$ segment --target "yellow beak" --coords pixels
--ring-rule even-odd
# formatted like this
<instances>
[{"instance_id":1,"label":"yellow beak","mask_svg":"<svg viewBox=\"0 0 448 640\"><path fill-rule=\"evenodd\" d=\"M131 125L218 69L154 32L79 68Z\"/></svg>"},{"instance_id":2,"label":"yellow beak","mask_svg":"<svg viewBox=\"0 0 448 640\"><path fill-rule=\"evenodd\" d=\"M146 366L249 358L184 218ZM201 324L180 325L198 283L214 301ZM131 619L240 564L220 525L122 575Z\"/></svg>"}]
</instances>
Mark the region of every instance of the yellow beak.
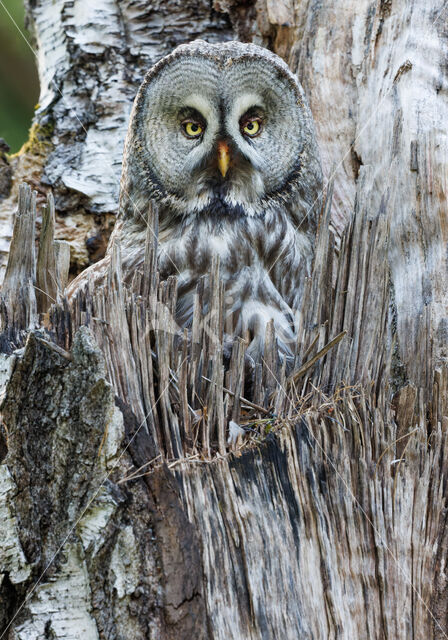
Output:
<instances>
[{"instance_id":1,"label":"yellow beak","mask_svg":"<svg viewBox=\"0 0 448 640\"><path fill-rule=\"evenodd\" d=\"M229 168L230 164L230 158L229 145L223 141L218 141L218 166L222 176L225 177Z\"/></svg>"}]
</instances>

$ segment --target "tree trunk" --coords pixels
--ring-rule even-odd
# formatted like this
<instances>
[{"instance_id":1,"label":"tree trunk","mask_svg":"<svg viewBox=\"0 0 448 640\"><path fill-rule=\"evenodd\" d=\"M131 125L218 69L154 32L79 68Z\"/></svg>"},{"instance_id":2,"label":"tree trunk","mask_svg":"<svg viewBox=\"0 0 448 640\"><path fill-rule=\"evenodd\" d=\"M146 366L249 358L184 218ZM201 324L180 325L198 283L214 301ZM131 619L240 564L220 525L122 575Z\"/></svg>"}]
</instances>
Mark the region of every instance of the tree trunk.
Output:
<instances>
[{"instance_id":1,"label":"tree trunk","mask_svg":"<svg viewBox=\"0 0 448 640\"><path fill-rule=\"evenodd\" d=\"M447 113L445 60L448 11L442 0L329 2L277 0L202 2L69 2L30 2L29 14L38 47L42 93L29 147L6 168L13 171L11 192L0 205L7 225L23 178L37 188L39 255L34 259L35 196L22 187L2 294L1 380L3 385L0 498L3 531L0 540L0 636L8 639L61 638L261 639L448 638L446 479L448 471L448 418L446 244ZM274 338L268 339L265 362L256 372L252 401L244 395L244 343L235 342L228 372L223 370L219 275L215 264L212 313L205 317L198 297L192 337L178 335L171 324L176 282L157 284L153 239L148 236L144 279L134 279L131 292L121 286L119 246L112 257L107 287L78 294L70 312L62 296L68 269L65 240L70 244L72 273L103 253L116 209L122 147L131 101L147 67L178 43L195 37L218 41L236 37L270 46L299 74L314 115L328 186L317 239L313 273L306 285L297 354L298 369L289 379L276 363Z\"/></svg>"}]
</instances>

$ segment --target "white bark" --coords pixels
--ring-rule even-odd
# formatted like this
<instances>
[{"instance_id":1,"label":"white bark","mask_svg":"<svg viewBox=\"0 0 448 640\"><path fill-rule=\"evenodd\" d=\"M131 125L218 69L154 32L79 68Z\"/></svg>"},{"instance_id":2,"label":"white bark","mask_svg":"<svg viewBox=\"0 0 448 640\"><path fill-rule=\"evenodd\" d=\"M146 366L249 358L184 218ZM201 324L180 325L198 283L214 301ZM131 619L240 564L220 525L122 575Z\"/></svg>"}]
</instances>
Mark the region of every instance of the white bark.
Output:
<instances>
[{"instance_id":1,"label":"white bark","mask_svg":"<svg viewBox=\"0 0 448 640\"><path fill-rule=\"evenodd\" d=\"M448 415L446 245L446 27L448 15L442 0L331 2L259 0L253 5L221 0L211 21L205 4L96 3L39 2L31 10L42 53L43 100L37 120L54 117L50 151L35 162L54 188L59 212L57 236L69 239L80 257L82 236L92 227L92 212L113 213L120 153L130 101L145 68L174 45L195 35L223 39L231 36L226 10L238 35L271 45L299 72L314 114L327 177L335 170L332 224L339 235L337 261L325 211L317 243L314 273L306 288L299 354L302 364L343 330L347 337L296 382L304 392L317 388L300 417L284 421L275 436L264 431L235 456L219 431L220 458L213 446L214 422L205 418L198 434L186 401L193 373L179 366L183 356L160 324L153 341L148 335L147 318L159 312L157 294L169 308L171 288L142 299L121 290L119 264L112 264L107 290L90 292L74 306L71 328L88 323L104 356L108 379L90 337L81 329L70 357L32 335L24 353L16 353L15 370L6 363L4 415L9 449L1 470L0 514L4 514L6 534L0 544L2 626L10 623L9 638L50 624L48 637L151 638L305 638L446 638L448 633L446 492ZM34 593L34 581L80 516L81 520L63 546L64 562L57 560ZM212 412L233 406L232 396L211 392L203 398ZM57 310L52 327L59 342L71 340L63 309ZM51 86L53 78L87 130L87 136ZM43 393L49 384L55 398L44 408L35 397L32 384ZM171 379L174 371L179 375L155 409L155 389ZM126 453L98 496L94 492L126 446ZM16 256L6 287L23 282ZM77 585L76 605L71 610L63 586ZM69 218L84 221L71 239L67 231ZM31 439L43 459L37 464L26 448ZM22 177L27 158L19 160L15 180ZM122 482L144 464L143 477ZM72 631L80 618L92 632ZM217 366L210 365L216 385L223 385ZM276 394L275 406L285 409L284 395ZM16 619L12 617L29 593L30 597ZM240 371L233 362L233 390ZM203 352L215 353L203 338ZM198 366L198 353L189 361ZM112 389L120 409L114 408Z\"/></svg>"}]
</instances>

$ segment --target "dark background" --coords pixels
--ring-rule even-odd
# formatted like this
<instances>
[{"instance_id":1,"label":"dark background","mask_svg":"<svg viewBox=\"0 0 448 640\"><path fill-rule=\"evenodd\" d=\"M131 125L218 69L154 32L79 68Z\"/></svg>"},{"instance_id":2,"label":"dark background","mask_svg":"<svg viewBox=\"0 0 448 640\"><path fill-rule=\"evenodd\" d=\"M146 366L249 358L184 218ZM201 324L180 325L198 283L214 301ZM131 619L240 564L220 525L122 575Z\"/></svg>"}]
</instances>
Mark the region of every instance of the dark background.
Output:
<instances>
[{"instance_id":1,"label":"dark background","mask_svg":"<svg viewBox=\"0 0 448 640\"><path fill-rule=\"evenodd\" d=\"M35 57L27 43L7 13L5 7L12 17L28 41L33 46L32 36L25 30L24 23L25 15L22 0L1 0L0 5L0 138L4 138L11 148L11 153L17 152L27 139L34 108L39 98L39 87Z\"/></svg>"}]
</instances>

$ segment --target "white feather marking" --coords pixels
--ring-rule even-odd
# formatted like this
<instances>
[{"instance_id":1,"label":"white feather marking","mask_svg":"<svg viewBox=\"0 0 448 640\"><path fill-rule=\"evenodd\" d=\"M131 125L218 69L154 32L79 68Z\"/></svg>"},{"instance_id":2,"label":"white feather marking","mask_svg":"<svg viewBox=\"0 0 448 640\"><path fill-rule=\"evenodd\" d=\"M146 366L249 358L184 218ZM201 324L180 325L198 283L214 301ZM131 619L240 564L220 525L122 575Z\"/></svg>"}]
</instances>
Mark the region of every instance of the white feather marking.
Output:
<instances>
[{"instance_id":1,"label":"white feather marking","mask_svg":"<svg viewBox=\"0 0 448 640\"><path fill-rule=\"evenodd\" d=\"M198 94L191 94L186 96L183 102L184 106L193 108L200 112L207 122L211 119L211 116L214 111L212 104L209 102L205 96Z\"/></svg>"},{"instance_id":2,"label":"white feather marking","mask_svg":"<svg viewBox=\"0 0 448 640\"><path fill-rule=\"evenodd\" d=\"M230 118L235 121L239 122L240 117L246 113L250 108L256 106L263 107L264 105L263 101L260 95L255 93L247 93L237 97L234 102L230 114Z\"/></svg>"}]
</instances>

